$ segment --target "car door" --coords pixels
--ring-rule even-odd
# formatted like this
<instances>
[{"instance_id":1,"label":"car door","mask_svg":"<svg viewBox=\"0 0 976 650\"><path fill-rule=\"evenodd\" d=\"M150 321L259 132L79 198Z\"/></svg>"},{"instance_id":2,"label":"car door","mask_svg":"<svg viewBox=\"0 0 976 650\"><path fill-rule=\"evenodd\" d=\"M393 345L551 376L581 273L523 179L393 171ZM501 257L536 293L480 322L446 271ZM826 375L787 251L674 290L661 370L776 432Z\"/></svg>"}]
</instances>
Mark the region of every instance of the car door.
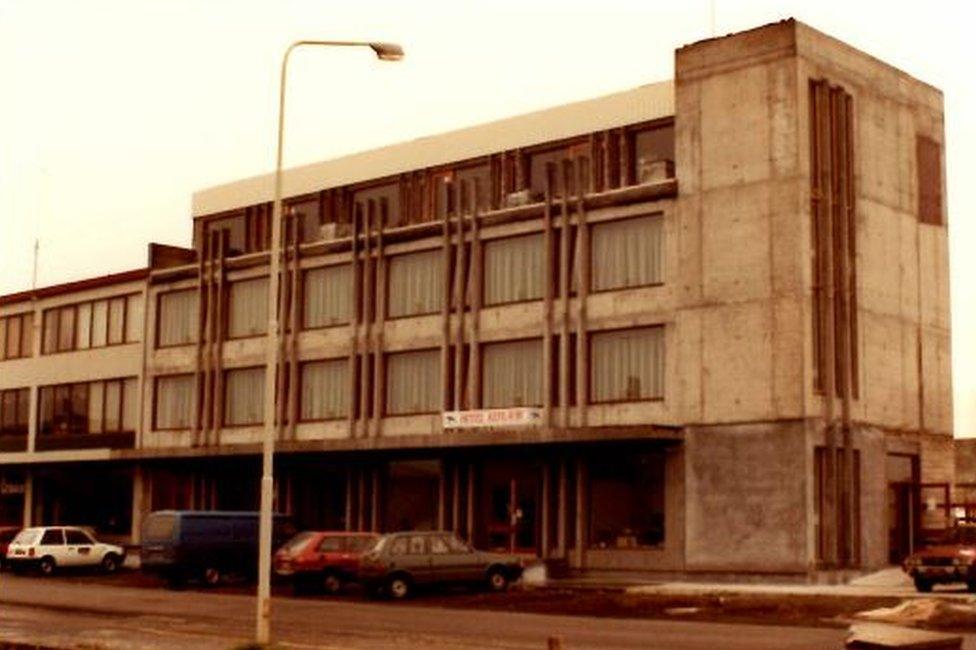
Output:
<instances>
[{"instance_id":1,"label":"car door","mask_svg":"<svg viewBox=\"0 0 976 650\"><path fill-rule=\"evenodd\" d=\"M66 554L71 566L91 566L99 563L100 559L95 557L95 543L84 531L76 529L65 529L65 540Z\"/></svg>"},{"instance_id":2,"label":"car door","mask_svg":"<svg viewBox=\"0 0 976 650\"><path fill-rule=\"evenodd\" d=\"M478 555L466 544L453 535L449 534L444 534L431 541L432 570L440 581L451 582L471 582L481 580L484 576L484 568Z\"/></svg>"},{"instance_id":3,"label":"car door","mask_svg":"<svg viewBox=\"0 0 976 650\"><path fill-rule=\"evenodd\" d=\"M412 535L407 538L407 553L401 557L401 565L411 576L415 583L428 583L432 581L430 558L428 548L426 535Z\"/></svg>"},{"instance_id":4,"label":"car door","mask_svg":"<svg viewBox=\"0 0 976 650\"><path fill-rule=\"evenodd\" d=\"M54 558L55 562L58 566L71 566L71 562L70 557L67 553L67 548L65 544L64 533L63 529L59 528L47 528L43 533L38 543L36 557L41 558L48 556Z\"/></svg>"}]
</instances>

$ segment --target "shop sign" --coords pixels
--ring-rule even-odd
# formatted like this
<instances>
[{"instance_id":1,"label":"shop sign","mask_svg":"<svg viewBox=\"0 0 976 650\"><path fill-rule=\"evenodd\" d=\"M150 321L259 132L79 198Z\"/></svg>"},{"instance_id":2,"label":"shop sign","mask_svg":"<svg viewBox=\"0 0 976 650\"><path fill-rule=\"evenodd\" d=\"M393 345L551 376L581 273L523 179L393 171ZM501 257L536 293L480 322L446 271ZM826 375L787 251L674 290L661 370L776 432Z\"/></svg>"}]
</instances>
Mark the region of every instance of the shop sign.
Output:
<instances>
[{"instance_id":1,"label":"shop sign","mask_svg":"<svg viewBox=\"0 0 976 650\"><path fill-rule=\"evenodd\" d=\"M515 407L511 408L443 412L443 428L448 429L538 426L543 425L543 410L539 408L527 407Z\"/></svg>"}]
</instances>

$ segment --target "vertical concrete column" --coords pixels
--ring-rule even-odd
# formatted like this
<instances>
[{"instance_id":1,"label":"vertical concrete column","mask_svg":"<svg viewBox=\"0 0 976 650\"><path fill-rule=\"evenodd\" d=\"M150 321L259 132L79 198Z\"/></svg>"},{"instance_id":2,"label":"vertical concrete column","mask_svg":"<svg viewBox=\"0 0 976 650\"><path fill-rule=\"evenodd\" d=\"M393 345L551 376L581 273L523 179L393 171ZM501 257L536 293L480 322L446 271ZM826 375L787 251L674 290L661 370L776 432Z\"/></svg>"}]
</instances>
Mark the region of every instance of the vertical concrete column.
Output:
<instances>
[{"instance_id":1,"label":"vertical concrete column","mask_svg":"<svg viewBox=\"0 0 976 650\"><path fill-rule=\"evenodd\" d=\"M473 462L468 464L467 477L467 514L466 526L467 541L473 544L474 534L475 502L475 465Z\"/></svg>"},{"instance_id":2,"label":"vertical concrete column","mask_svg":"<svg viewBox=\"0 0 976 650\"><path fill-rule=\"evenodd\" d=\"M345 476L345 516L344 518L346 531L353 531L353 481L351 468L346 467Z\"/></svg>"},{"instance_id":3,"label":"vertical concrete column","mask_svg":"<svg viewBox=\"0 0 976 650\"><path fill-rule=\"evenodd\" d=\"M575 502L576 506L575 511L575 548L574 557L575 563L578 568L583 566L585 535L584 525L585 519L584 515L585 509L584 478L584 462L582 458L577 458L575 464Z\"/></svg>"},{"instance_id":4,"label":"vertical concrete column","mask_svg":"<svg viewBox=\"0 0 976 650\"><path fill-rule=\"evenodd\" d=\"M455 532L459 532L461 528L460 523L460 467L458 462L453 463L452 480L452 512L451 527Z\"/></svg>"},{"instance_id":5,"label":"vertical concrete column","mask_svg":"<svg viewBox=\"0 0 976 650\"><path fill-rule=\"evenodd\" d=\"M440 462L440 471L438 479L438 495L437 512L438 530L444 530L446 523L446 484L445 469L443 461Z\"/></svg>"},{"instance_id":6,"label":"vertical concrete column","mask_svg":"<svg viewBox=\"0 0 976 650\"><path fill-rule=\"evenodd\" d=\"M33 470L29 468L24 470L23 486L24 484L23 505L23 514L22 519L24 528L34 525L33 519L34 507L33 509L34 495Z\"/></svg>"},{"instance_id":7,"label":"vertical concrete column","mask_svg":"<svg viewBox=\"0 0 976 650\"><path fill-rule=\"evenodd\" d=\"M130 540L133 545L139 545L141 541L141 533L144 517L151 509L151 474L142 467L137 465L133 470L132 508Z\"/></svg>"},{"instance_id":8,"label":"vertical concrete column","mask_svg":"<svg viewBox=\"0 0 976 650\"><path fill-rule=\"evenodd\" d=\"M36 439L39 426L38 418L39 408L39 387L33 384L29 389L29 403L28 426L27 450L30 454L36 450Z\"/></svg>"},{"instance_id":9,"label":"vertical concrete column","mask_svg":"<svg viewBox=\"0 0 976 650\"><path fill-rule=\"evenodd\" d=\"M568 475L567 462L564 458L559 464L558 487L557 522L557 555L561 558L565 558L567 550L567 521L568 499Z\"/></svg>"},{"instance_id":10,"label":"vertical concrete column","mask_svg":"<svg viewBox=\"0 0 976 650\"><path fill-rule=\"evenodd\" d=\"M370 530L378 533L380 524L379 514L380 504L380 474L378 466L371 469L371 502L370 517L371 523Z\"/></svg>"},{"instance_id":11,"label":"vertical concrete column","mask_svg":"<svg viewBox=\"0 0 976 650\"><path fill-rule=\"evenodd\" d=\"M356 530L361 531L365 529L366 525L366 502L365 498L366 494L366 473L364 468L359 468L358 473L357 505Z\"/></svg>"}]
</instances>

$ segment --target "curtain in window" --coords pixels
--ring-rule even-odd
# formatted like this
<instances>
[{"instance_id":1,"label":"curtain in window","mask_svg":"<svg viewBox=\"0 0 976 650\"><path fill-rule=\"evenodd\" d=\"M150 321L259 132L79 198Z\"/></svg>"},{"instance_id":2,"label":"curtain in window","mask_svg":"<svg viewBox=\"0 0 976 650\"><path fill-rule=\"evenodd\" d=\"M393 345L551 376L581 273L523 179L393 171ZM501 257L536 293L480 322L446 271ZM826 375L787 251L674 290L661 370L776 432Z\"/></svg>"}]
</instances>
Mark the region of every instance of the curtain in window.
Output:
<instances>
[{"instance_id":1,"label":"curtain in window","mask_svg":"<svg viewBox=\"0 0 976 650\"><path fill-rule=\"evenodd\" d=\"M104 428L106 432L117 432L121 430L121 424L122 388L121 381L109 381L104 383L104 395L105 409Z\"/></svg>"},{"instance_id":2,"label":"curtain in window","mask_svg":"<svg viewBox=\"0 0 976 650\"><path fill-rule=\"evenodd\" d=\"M592 266L591 273L592 289L596 291L663 283L663 219L659 216L646 216L598 224L592 228Z\"/></svg>"},{"instance_id":3,"label":"curtain in window","mask_svg":"<svg viewBox=\"0 0 976 650\"><path fill-rule=\"evenodd\" d=\"M348 323L350 319L351 287L351 264L306 270L304 277L304 320L303 327L307 329L332 326Z\"/></svg>"},{"instance_id":4,"label":"curtain in window","mask_svg":"<svg viewBox=\"0 0 976 650\"><path fill-rule=\"evenodd\" d=\"M57 316L58 312L56 309L45 310L43 316L43 332L42 351L46 354L55 352L57 349L57 330L58 320ZM8 331L8 343L11 338Z\"/></svg>"},{"instance_id":5,"label":"curtain in window","mask_svg":"<svg viewBox=\"0 0 976 650\"><path fill-rule=\"evenodd\" d=\"M100 347L107 345L108 319L108 301L101 300L94 303L93 304L91 343L91 347Z\"/></svg>"},{"instance_id":6,"label":"curtain in window","mask_svg":"<svg viewBox=\"0 0 976 650\"><path fill-rule=\"evenodd\" d=\"M140 340L143 326L143 296L134 294L127 297L126 313L125 342L135 342Z\"/></svg>"},{"instance_id":7,"label":"curtain in window","mask_svg":"<svg viewBox=\"0 0 976 650\"><path fill-rule=\"evenodd\" d=\"M198 303L196 290L192 289L165 293L159 296L159 322L158 344L162 346L189 344L196 340L198 320Z\"/></svg>"},{"instance_id":8,"label":"curtain in window","mask_svg":"<svg viewBox=\"0 0 976 650\"><path fill-rule=\"evenodd\" d=\"M266 332L268 317L268 281L266 277L232 283L230 289L230 316L228 334L232 338L261 335Z\"/></svg>"},{"instance_id":9,"label":"curtain in window","mask_svg":"<svg viewBox=\"0 0 976 650\"><path fill-rule=\"evenodd\" d=\"M437 412L441 410L442 396L440 365L440 351L435 349L388 354L386 361L386 411L389 415Z\"/></svg>"},{"instance_id":10,"label":"curtain in window","mask_svg":"<svg viewBox=\"0 0 976 650\"><path fill-rule=\"evenodd\" d=\"M265 369L261 367L229 370L226 373L225 391L224 424L230 426L262 423L264 417L263 404Z\"/></svg>"},{"instance_id":11,"label":"curtain in window","mask_svg":"<svg viewBox=\"0 0 976 650\"><path fill-rule=\"evenodd\" d=\"M191 427L194 409L195 392L193 375L159 376L156 381L155 404L155 429L186 429Z\"/></svg>"},{"instance_id":12,"label":"curtain in window","mask_svg":"<svg viewBox=\"0 0 976 650\"><path fill-rule=\"evenodd\" d=\"M88 427L90 433L103 433L104 388L104 382L93 382L89 388Z\"/></svg>"},{"instance_id":13,"label":"curtain in window","mask_svg":"<svg viewBox=\"0 0 976 650\"><path fill-rule=\"evenodd\" d=\"M483 403L486 408L517 406L535 406L543 403L542 339L489 344L485 345L483 355Z\"/></svg>"},{"instance_id":14,"label":"curtain in window","mask_svg":"<svg viewBox=\"0 0 976 650\"><path fill-rule=\"evenodd\" d=\"M122 428L123 431L135 431L138 427L138 407L139 403L138 388L138 380L134 377L124 379L122 386L123 393Z\"/></svg>"},{"instance_id":15,"label":"curtain in window","mask_svg":"<svg viewBox=\"0 0 976 650\"><path fill-rule=\"evenodd\" d=\"M124 342L125 330L125 311L126 299L123 297L111 299L109 303L109 325L108 340L109 344L117 344Z\"/></svg>"},{"instance_id":16,"label":"curtain in window","mask_svg":"<svg viewBox=\"0 0 976 650\"><path fill-rule=\"evenodd\" d=\"M347 416L349 408L348 361L344 359L304 363L301 372L300 419L304 421L342 418Z\"/></svg>"},{"instance_id":17,"label":"curtain in window","mask_svg":"<svg viewBox=\"0 0 976 650\"><path fill-rule=\"evenodd\" d=\"M488 305L510 302L540 299L544 294L545 270L544 242L542 234L532 235L489 241L484 246L484 303Z\"/></svg>"},{"instance_id":18,"label":"curtain in window","mask_svg":"<svg viewBox=\"0 0 976 650\"><path fill-rule=\"evenodd\" d=\"M78 305L76 329L76 349L85 349L90 347L91 323L91 317L92 303L83 303Z\"/></svg>"},{"instance_id":19,"label":"curtain in window","mask_svg":"<svg viewBox=\"0 0 976 650\"><path fill-rule=\"evenodd\" d=\"M660 398L664 396L665 358L663 326L638 329L595 333L591 340L592 372L591 383L593 402Z\"/></svg>"},{"instance_id":20,"label":"curtain in window","mask_svg":"<svg viewBox=\"0 0 976 650\"><path fill-rule=\"evenodd\" d=\"M389 317L396 317L435 313L441 309L443 297L443 253L439 249L395 256L390 258L388 268L388 287L387 310Z\"/></svg>"}]
</instances>

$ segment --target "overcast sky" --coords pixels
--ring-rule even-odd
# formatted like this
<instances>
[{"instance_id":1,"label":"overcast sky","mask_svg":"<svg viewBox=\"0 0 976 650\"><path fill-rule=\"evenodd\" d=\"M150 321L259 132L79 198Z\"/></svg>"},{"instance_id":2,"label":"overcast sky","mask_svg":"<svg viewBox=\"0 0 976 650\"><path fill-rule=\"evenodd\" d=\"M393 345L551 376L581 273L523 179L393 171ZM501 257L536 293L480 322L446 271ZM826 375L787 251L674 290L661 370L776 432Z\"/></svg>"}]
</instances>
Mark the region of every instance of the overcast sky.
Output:
<instances>
[{"instance_id":1,"label":"overcast sky","mask_svg":"<svg viewBox=\"0 0 976 650\"><path fill-rule=\"evenodd\" d=\"M746 2L716 1L620 2L612 0L541 2L345 2L161 0L157 2L0 0L0 294L30 288L33 241L40 239L39 286L145 266L147 243L190 244L190 200L193 190L269 171L273 167L278 68L283 48L298 38L396 40L404 45L408 56L400 65L376 64L365 52L308 50L294 57L290 77L286 165L300 164L673 77L673 49L717 33L724 34L793 16L941 88L945 94L953 324L956 435L976 435L976 81L971 69L976 57L967 2Z\"/></svg>"}]
</instances>

